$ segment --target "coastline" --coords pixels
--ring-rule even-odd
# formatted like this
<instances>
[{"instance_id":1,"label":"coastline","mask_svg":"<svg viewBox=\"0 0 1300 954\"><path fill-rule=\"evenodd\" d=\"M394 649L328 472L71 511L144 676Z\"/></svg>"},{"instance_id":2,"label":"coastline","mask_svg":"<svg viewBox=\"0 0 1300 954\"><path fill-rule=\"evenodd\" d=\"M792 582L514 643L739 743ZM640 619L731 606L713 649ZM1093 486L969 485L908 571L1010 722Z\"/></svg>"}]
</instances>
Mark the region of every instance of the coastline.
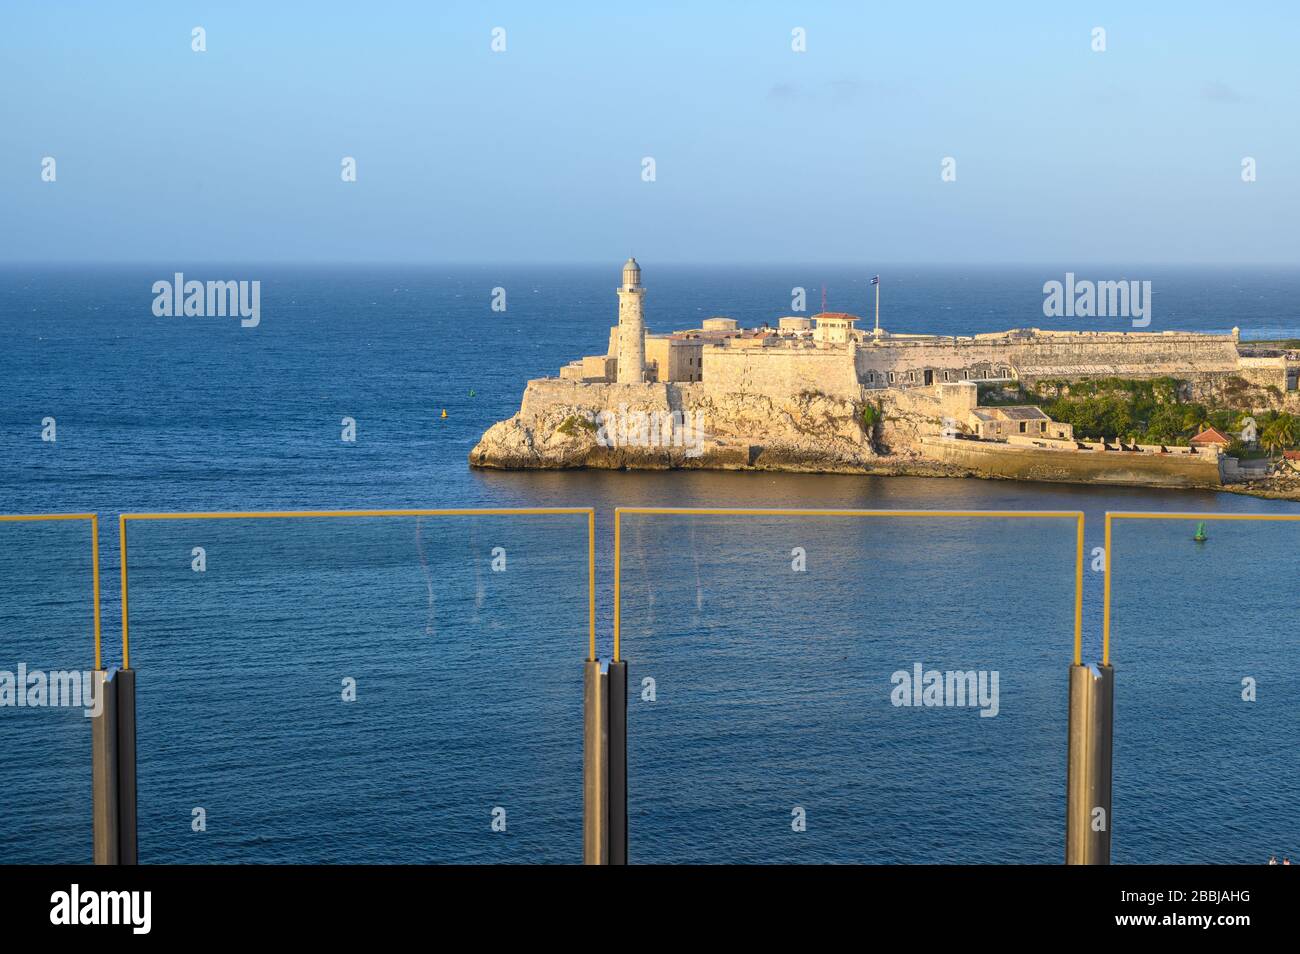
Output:
<instances>
[{"instance_id":1,"label":"coastline","mask_svg":"<svg viewBox=\"0 0 1300 954\"><path fill-rule=\"evenodd\" d=\"M1299 450L1281 465L1260 456L1296 447L1300 427L1300 350L1285 343L1244 344L1237 326L1228 334L1175 331L1055 331L1031 327L962 336L889 333L876 321L872 330L857 329L858 316L844 312L786 315L749 329L723 314L702 318L698 326L661 334L646 333L641 266L629 257L618 289L618 323L610 328L604 353L584 355L560 367L558 376L528 380L517 413L489 427L468 457L471 467L502 469L673 469L959 477L1160 489L1221 490L1268 499L1300 500Z\"/></svg>"},{"instance_id":2,"label":"coastline","mask_svg":"<svg viewBox=\"0 0 1300 954\"><path fill-rule=\"evenodd\" d=\"M880 390L871 403L804 388L796 392L721 391L698 383L647 382L627 385L578 382L549 378L528 381L518 412L490 427L467 456L471 468L490 470L702 470L886 476L972 478L1043 483L1227 492L1264 499L1300 500L1300 475L1288 472L1252 481L1226 479L1222 456L1212 448L1198 453L1168 452L1163 448L1008 436L1000 440L982 440L968 434L945 434L943 425L948 411L934 388Z\"/></svg>"},{"instance_id":3,"label":"coastline","mask_svg":"<svg viewBox=\"0 0 1300 954\"><path fill-rule=\"evenodd\" d=\"M612 449L608 455L578 462L550 463L538 461L507 464L470 459L470 467L482 470L614 470L639 471L698 470L871 476L878 477L914 477L1097 486L1099 482L1082 479L1047 479L1002 475L935 461L899 455L882 455L875 463L858 465L842 462L791 461L777 462L774 455L761 456L753 463L723 460L715 456L674 459ZM1176 486L1154 482L1124 481L1105 485L1169 491L1220 492L1263 499L1300 502L1300 482L1280 490L1243 484L1213 484Z\"/></svg>"}]
</instances>

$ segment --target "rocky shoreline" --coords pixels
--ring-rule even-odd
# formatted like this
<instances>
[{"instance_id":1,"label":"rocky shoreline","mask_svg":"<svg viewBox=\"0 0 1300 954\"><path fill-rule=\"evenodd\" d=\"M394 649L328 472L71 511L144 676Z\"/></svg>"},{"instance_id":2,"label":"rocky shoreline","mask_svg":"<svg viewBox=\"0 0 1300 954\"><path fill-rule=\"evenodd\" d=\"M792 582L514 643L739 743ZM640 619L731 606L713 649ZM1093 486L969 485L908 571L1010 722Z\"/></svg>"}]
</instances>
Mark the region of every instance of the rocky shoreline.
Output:
<instances>
[{"instance_id":1,"label":"rocky shoreline","mask_svg":"<svg viewBox=\"0 0 1300 954\"><path fill-rule=\"evenodd\" d=\"M555 379L530 380L518 413L490 427L469 455L469 464L476 468L510 470L714 470L991 479L1220 491L1268 499L1300 500L1300 474L1282 474L1249 484L1171 483L1127 475L1122 479L1091 479L1064 466L1049 476L952 462L917 452L940 425L925 401L901 391L888 394L875 406L809 391L791 395L751 392L722 393L699 384L650 383L635 385L585 384Z\"/></svg>"}]
</instances>

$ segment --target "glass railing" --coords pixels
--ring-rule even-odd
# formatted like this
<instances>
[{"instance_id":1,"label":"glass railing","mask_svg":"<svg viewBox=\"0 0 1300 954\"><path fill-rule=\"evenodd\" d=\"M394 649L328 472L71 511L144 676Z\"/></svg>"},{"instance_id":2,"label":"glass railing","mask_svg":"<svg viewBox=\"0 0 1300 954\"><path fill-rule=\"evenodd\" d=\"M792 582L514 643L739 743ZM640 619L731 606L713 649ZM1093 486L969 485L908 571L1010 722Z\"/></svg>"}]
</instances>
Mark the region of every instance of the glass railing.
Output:
<instances>
[{"instance_id":1,"label":"glass railing","mask_svg":"<svg viewBox=\"0 0 1300 954\"><path fill-rule=\"evenodd\" d=\"M582 858L582 662L591 650L590 511L554 511L127 516L127 657L137 676L139 858L143 862L461 862L577 862Z\"/></svg>"},{"instance_id":2,"label":"glass railing","mask_svg":"<svg viewBox=\"0 0 1300 954\"><path fill-rule=\"evenodd\" d=\"M618 650L628 667L628 854L633 862L1059 863L1062 859L1068 670L1079 641L1082 515L1075 513L681 511L622 510L619 520Z\"/></svg>"},{"instance_id":3,"label":"glass railing","mask_svg":"<svg viewBox=\"0 0 1300 954\"><path fill-rule=\"evenodd\" d=\"M1117 863L1263 863L1271 856L1293 853L1300 798L1296 793L1300 751L1295 744L1300 683L1298 616L1300 601L1300 514L1109 514L1109 612L1106 650L1116 670L1113 787L1114 823L1113 861Z\"/></svg>"},{"instance_id":4,"label":"glass railing","mask_svg":"<svg viewBox=\"0 0 1300 954\"><path fill-rule=\"evenodd\" d=\"M90 861L92 838L90 753L90 717L97 709L94 676L99 613L96 574L97 521L92 515L0 516L0 859L5 863L76 863Z\"/></svg>"}]
</instances>

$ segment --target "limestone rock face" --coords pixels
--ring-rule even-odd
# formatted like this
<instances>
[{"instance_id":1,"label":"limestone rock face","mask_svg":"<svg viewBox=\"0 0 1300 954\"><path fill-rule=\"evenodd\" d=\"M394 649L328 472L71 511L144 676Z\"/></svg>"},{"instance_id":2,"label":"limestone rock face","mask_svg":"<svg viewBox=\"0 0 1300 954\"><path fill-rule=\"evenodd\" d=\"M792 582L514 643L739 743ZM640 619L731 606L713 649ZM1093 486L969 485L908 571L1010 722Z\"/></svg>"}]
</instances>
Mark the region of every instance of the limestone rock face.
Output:
<instances>
[{"instance_id":1,"label":"limestone rock face","mask_svg":"<svg viewBox=\"0 0 1300 954\"><path fill-rule=\"evenodd\" d=\"M920 451L923 437L939 435L943 427L944 413L940 401L925 389L891 389L879 391L882 421L879 430L879 445L882 451L896 456L909 457L923 456Z\"/></svg>"},{"instance_id":2,"label":"limestone rock face","mask_svg":"<svg viewBox=\"0 0 1300 954\"><path fill-rule=\"evenodd\" d=\"M508 469L614 468L647 469L681 468L852 471L868 469L878 457L862 421L862 404L811 390L792 395L720 391L701 383L593 384L554 379L529 381L519 413L489 428L468 458L472 466Z\"/></svg>"}]
</instances>

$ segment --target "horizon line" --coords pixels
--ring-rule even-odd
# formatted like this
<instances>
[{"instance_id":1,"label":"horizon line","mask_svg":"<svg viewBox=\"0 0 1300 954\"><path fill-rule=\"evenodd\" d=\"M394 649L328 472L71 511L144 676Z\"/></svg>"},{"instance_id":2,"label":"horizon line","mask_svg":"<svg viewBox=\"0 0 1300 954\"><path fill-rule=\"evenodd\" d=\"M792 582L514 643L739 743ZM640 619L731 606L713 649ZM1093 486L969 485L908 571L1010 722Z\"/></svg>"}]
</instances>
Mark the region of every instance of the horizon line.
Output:
<instances>
[{"instance_id":1,"label":"horizon line","mask_svg":"<svg viewBox=\"0 0 1300 954\"><path fill-rule=\"evenodd\" d=\"M871 263L841 260L717 260L647 259L654 268L827 268L857 270L874 273L882 269L953 269L1042 268L1071 271L1093 268L1118 268L1127 270L1147 268L1268 269L1300 270L1300 264L1293 260L1244 262L1155 260L1126 262L1098 259L1067 263L1043 260L931 262L900 260ZM274 259L200 258L183 261L179 267L235 266L246 267L336 267L519 268L607 267L611 261L618 265L616 256L609 259L520 260L348 259ZM157 259L134 258L130 259L72 259L68 260L22 259L0 260L0 268L146 267L176 269L176 262L164 262Z\"/></svg>"}]
</instances>

